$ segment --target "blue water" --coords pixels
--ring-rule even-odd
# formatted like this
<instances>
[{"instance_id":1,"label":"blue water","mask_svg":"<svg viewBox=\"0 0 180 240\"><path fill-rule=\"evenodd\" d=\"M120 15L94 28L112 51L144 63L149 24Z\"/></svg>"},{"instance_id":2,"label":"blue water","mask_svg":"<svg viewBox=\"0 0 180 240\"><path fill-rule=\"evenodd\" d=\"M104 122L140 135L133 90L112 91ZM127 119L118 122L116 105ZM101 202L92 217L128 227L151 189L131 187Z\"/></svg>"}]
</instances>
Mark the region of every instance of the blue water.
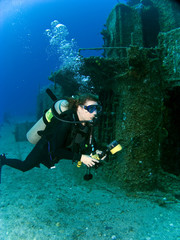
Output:
<instances>
[{"instance_id":1,"label":"blue water","mask_svg":"<svg viewBox=\"0 0 180 240\"><path fill-rule=\"evenodd\" d=\"M36 98L40 87L48 85L51 82L47 79L51 72L56 70L59 66L57 55L50 49L49 40L44 33L46 29L50 27L51 22L56 19L61 23L67 26L69 33L69 39L75 38L79 48L92 47L100 47L104 44L100 33L102 30L107 18L113 7L117 4L117 0L48 0L0 0L0 7L1 11L0 16L0 98L1 99L0 106L1 110L0 117L1 122L5 112L10 114L11 118L22 115L33 115L36 111Z\"/></svg>"}]
</instances>

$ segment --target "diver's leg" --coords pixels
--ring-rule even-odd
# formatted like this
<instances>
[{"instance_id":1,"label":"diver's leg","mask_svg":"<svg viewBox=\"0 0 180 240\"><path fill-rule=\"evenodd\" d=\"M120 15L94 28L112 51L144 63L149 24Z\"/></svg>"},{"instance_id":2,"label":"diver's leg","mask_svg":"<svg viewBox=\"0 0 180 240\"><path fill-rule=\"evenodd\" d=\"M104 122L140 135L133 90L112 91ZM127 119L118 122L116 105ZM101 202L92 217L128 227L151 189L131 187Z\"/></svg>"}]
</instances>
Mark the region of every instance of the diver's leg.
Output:
<instances>
[{"instance_id":1,"label":"diver's leg","mask_svg":"<svg viewBox=\"0 0 180 240\"><path fill-rule=\"evenodd\" d=\"M8 166L19 170L23 172L25 172L35 167L36 166L37 166L36 162L28 156L25 160L26 161L22 161L18 159L12 159L8 158L1 160L1 165L4 166L2 165L6 165Z\"/></svg>"},{"instance_id":2,"label":"diver's leg","mask_svg":"<svg viewBox=\"0 0 180 240\"><path fill-rule=\"evenodd\" d=\"M11 159L7 158L9 159L4 160L4 164L2 160L2 165L6 165L13 168L17 169L23 172L27 171L35 167L34 163L32 162L34 161L30 162L25 160L26 161L22 161L18 159Z\"/></svg>"},{"instance_id":3,"label":"diver's leg","mask_svg":"<svg viewBox=\"0 0 180 240\"><path fill-rule=\"evenodd\" d=\"M18 159L11 159L4 157L0 157L1 159L1 166L6 165L19 170L25 172L35 167L39 167L39 163L40 164L42 159L45 157L45 153L36 145L33 150L32 150L24 161L22 161Z\"/></svg>"}]
</instances>

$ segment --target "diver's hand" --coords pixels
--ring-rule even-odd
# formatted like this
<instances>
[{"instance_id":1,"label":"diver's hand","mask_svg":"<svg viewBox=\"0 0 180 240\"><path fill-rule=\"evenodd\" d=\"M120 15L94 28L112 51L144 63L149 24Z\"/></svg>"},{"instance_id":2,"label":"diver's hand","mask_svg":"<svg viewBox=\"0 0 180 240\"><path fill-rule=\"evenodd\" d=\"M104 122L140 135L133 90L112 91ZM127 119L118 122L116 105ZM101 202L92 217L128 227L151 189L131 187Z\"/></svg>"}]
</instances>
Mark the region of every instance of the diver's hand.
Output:
<instances>
[{"instance_id":1,"label":"diver's hand","mask_svg":"<svg viewBox=\"0 0 180 240\"><path fill-rule=\"evenodd\" d=\"M84 153L81 157L80 161L85 164L85 165L89 167L93 167L96 163L98 163L100 162L96 159L94 159L88 155L84 155Z\"/></svg>"}]
</instances>

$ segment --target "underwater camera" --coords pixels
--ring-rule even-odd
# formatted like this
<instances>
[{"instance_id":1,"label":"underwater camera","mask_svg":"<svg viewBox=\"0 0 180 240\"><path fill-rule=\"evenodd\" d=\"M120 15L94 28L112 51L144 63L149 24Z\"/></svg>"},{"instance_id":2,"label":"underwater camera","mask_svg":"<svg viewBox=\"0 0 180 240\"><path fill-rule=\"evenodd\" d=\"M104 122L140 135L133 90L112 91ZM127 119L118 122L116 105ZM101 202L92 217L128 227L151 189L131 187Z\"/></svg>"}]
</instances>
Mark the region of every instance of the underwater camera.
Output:
<instances>
[{"instance_id":1,"label":"underwater camera","mask_svg":"<svg viewBox=\"0 0 180 240\"><path fill-rule=\"evenodd\" d=\"M115 140L114 141L110 143L107 147L107 151L106 149L107 152L110 151L112 155L113 154L114 154L122 150L122 146Z\"/></svg>"},{"instance_id":2,"label":"underwater camera","mask_svg":"<svg viewBox=\"0 0 180 240\"><path fill-rule=\"evenodd\" d=\"M100 154L91 154L91 157L95 159L100 160L110 152L113 155L118 152L122 150L122 146L115 140L112 142L108 145L107 144L107 148ZM84 176L84 180L88 181L92 179L93 177L93 176L90 172L90 168L88 168L88 170L86 174ZM96 166L94 167L97 168ZM97 165L99 164L95 164Z\"/></svg>"},{"instance_id":3,"label":"underwater camera","mask_svg":"<svg viewBox=\"0 0 180 240\"><path fill-rule=\"evenodd\" d=\"M91 154L91 157L95 159L100 160L106 155L110 152L112 155L113 155L118 152L122 150L122 146L115 140L112 142L108 145L107 144L107 148L100 154Z\"/></svg>"}]
</instances>

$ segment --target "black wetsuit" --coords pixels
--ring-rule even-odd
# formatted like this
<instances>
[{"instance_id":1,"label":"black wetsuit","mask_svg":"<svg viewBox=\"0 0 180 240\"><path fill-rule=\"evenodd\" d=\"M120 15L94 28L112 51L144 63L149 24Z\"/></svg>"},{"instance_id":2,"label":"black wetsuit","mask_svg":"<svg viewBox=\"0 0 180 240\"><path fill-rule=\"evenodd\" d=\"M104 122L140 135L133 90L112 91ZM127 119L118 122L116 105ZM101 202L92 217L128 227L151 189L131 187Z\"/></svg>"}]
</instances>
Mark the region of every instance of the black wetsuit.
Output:
<instances>
[{"instance_id":1,"label":"black wetsuit","mask_svg":"<svg viewBox=\"0 0 180 240\"><path fill-rule=\"evenodd\" d=\"M87 123L84 127L81 123L72 123L75 121L79 121L76 113L71 111L67 111L61 115L61 118L68 121L71 121L71 123L67 122L60 121L53 117L51 121L46 128L42 133L42 137L32 150L24 161L16 159L10 159L8 158L3 161L3 165L7 165L14 168L18 169L24 172L29 170L35 167L39 167L41 163L50 169L55 164L59 162L60 159L68 159L76 162L80 160L82 154L87 154L93 144L89 144L92 136L92 127L87 125Z\"/></svg>"}]
</instances>

